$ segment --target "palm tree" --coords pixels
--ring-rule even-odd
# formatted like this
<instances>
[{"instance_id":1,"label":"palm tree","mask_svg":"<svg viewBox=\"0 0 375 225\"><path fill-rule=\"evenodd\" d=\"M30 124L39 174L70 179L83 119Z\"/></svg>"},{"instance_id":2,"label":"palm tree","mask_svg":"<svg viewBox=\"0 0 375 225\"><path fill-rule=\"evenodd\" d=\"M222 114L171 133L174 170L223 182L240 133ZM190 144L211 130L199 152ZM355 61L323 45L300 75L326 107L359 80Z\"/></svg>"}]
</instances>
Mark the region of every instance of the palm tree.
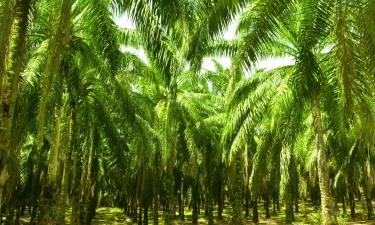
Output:
<instances>
[{"instance_id":1,"label":"palm tree","mask_svg":"<svg viewBox=\"0 0 375 225\"><path fill-rule=\"evenodd\" d=\"M240 24L241 39L244 41L238 51L238 58L242 60L243 64L250 67L253 62L260 57L267 55L267 50L275 39L288 21L292 21L291 17L298 9L300 13L296 18L300 20L299 26L294 34L299 35L291 42L294 46L294 56L296 64L296 68L290 83L296 99L300 98L302 103L308 100L311 102L311 110L316 138L317 156L322 207L323 219L323 224L336 224L335 214L333 208L334 206L329 184L328 151L323 139L324 131L321 115L321 108L320 97L327 74L322 68L322 64L319 59L319 49L327 45L327 39L329 35L329 29L332 25L330 22L331 15L329 12L333 6L329 1L302 1L300 5L292 1L286 1L272 2L264 1L256 4L245 15ZM344 7L345 4L338 3L335 7ZM279 52L276 47L277 52L284 54L291 51ZM340 79L343 70L339 70ZM346 85L348 80L343 80ZM350 88L362 88L353 86ZM334 18L339 15L333 14ZM342 58L339 62L344 63ZM349 79L356 79L352 77Z\"/></svg>"},{"instance_id":2,"label":"palm tree","mask_svg":"<svg viewBox=\"0 0 375 225\"><path fill-rule=\"evenodd\" d=\"M214 224L216 203L219 221L223 219L224 207L228 200L232 207L232 224L243 224L243 208L247 218L252 204L253 222L259 222L258 202L263 201L267 219L280 211L279 202L285 203L286 223L292 222L309 196L314 206L321 204L323 224L337 224L334 205L349 200L354 217L356 197L360 198L369 218L373 217L372 198L373 184L371 179L373 168L374 126L374 63L374 24L371 19L375 5L371 0L360 0L355 2L324 0L261 0L250 3L243 0L220 1L156 0L136 0L132 1L62 0L51 2L44 0L0 0L0 60L0 208L1 220L5 214L7 223L18 223L26 207L31 210L30 224L64 224L67 209L72 207L71 224L92 224L97 206L120 207L137 224L148 224L151 207L154 225L159 223L159 214L163 211L166 224L172 224L177 212L180 219L184 221L186 205L192 208L192 222L196 224L203 206L208 224ZM272 69L257 70L256 64L263 59L285 57L293 58L292 64ZM213 59L215 69L209 72L202 68L206 58L225 54L231 58L232 66L227 70ZM230 41L222 39L222 34L238 14L240 18L236 39ZM124 12L134 24L135 28L118 28L113 21ZM146 58L140 56L128 49L142 49Z\"/></svg>"},{"instance_id":3,"label":"palm tree","mask_svg":"<svg viewBox=\"0 0 375 225\"><path fill-rule=\"evenodd\" d=\"M0 100L1 104L0 115L1 119L0 126L0 159L1 163L0 182L0 212L1 210L3 189L6 182L12 172L9 168L13 167L12 162L15 156L12 154L10 142L12 133L12 124L18 92L18 86L20 74L24 66L23 63L26 53L26 37L29 21L28 17L31 6L31 0L18 1L9 1L2 3L0 15L1 15L1 23L0 27L5 31L1 38L1 44L0 83ZM10 32L13 28L14 32Z\"/></svg>"}]
</instances>

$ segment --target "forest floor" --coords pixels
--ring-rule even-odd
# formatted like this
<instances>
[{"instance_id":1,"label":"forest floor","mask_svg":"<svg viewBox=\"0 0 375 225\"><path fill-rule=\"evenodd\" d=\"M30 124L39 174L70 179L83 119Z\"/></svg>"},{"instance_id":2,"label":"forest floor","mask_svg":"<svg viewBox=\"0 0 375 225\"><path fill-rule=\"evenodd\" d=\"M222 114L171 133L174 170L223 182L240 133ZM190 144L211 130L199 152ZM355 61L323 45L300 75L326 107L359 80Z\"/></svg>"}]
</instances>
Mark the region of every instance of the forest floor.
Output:
<instances>
[{"instance_id":1,"label":"forest floor","mask_svg":"<svg viewBox=\"0 0 375 225\"><path fill-rule=\"evenodd\" d=\"M104 207L97 209L97 213L93 221L93 225L112 225L126 224L124 225L137 224L131 218L124 214L122 210L118 208L112 208ZM313 225L321 223L320 215L315 211L311 205L305 205L301 204L299 213L295 213L295 217L296 221L292 224L296 225L309 224ZM340 214L338 217L338 221L340 225L344 224L351 225L361 224L364 225L375 225L375 220L367 221L367 218L365 214L358 204L356 217L353 219L348 216L342 216L340 210ZM258 206L260 223L258 224L285 224L285 214L283 210L273 215L271 210L271 219L265 219L264 207ZM215 224L222 225L230 224L231 218L231 208L225 207L223 214L223 220L219 221L216 217L216 209L214 213ZM186 209L185 214L185 221L176 220L173 224L180 225L190 225L192 212ZM204 216L204 209L202 209L199 216L198 223L200 225L204 225L208 223L206 218ZM70 225L69 221L71 213L69 210L66 216L66 225ZM159 225L165 225L162 216L162 212L160 212L159 221ZM149 224L153 224L153 217L152 212L150 209L149 218ZM21 224L27 224L29 218L21 218ZM244 224L253 224L250 218L244 219ZM350 213L348 208L347 213ZM252 212L250 208L250 215Z\"/></svg>"},{"instance_id":2,"label":"forest floor","mask_svg":"<svg viewBox=\"0 0 375 225\"><path fill-rule=\"evenodd\" d=\"M132 219L127 216L123 213L121 209L113 208L101 208L97 210L97 214L93 222L93 225L118 224L136 224ZM296 213L295 216L296 222L292 223L296 225L309 224L321 224L319 213L315 212L313 208L309 205L305 206L301 205L300 213ZM369 225L375 225L375 220L367 221L367 217L358 206L356 218L354 220L348 216L338 216L338 220L339 224L356 225L356 224ZM265 219L265 215L263 207L259 207L259 217L260 221L259 224L285 224L285 215L284 211L271 215L271 219ZM230 224L231 218L231 208L225 208L223 215L224 219L222 221L218 221L215 214L215 224L224 224L222 225ZM176 219L175 224L187 225L191 224L191 211L186 210L185 213L185 220L186 221L182 222ZM198 222L201 225L207 224L207 220L204 216L204 210L201 210ZM253 224L250 218L244 220L245 224ZM149 224L153 224L152 218L152 214L150 211L149 220ZM160 215L159 220L159 224L163 225L163 219ZM251 214L251 208L250 211Z\"/></svg>"}]
</instances>

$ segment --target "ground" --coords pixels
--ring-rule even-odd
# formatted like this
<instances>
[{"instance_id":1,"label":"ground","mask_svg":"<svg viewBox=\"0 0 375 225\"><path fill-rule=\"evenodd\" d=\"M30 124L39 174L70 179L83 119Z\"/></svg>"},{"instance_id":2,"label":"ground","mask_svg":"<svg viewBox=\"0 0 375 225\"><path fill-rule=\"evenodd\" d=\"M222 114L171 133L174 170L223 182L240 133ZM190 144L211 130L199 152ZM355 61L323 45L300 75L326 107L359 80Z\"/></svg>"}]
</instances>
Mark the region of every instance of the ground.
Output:
<instances>
[{"instance_id":1,"label":"ground","mask_svg":"<svg viewBox=\"0 0 375 225\"><path fill-rule=\"evenodd\" d=\"M93 222L93 225L118 225L137 224L132 222L131 218L125 215L121 209L117 208L109 208L104 207L97 209L97 213ZM306 205L300 204L300 213L295 214L296 218L296 222L292 223L295 225L310 224L320 224L320 220L319 213L315 212L311 205ZM355 219L352 219L347 216L345 217L340 214L338 217L339 224L356 225L356 224L371 225L375 225L375 220L367 221L367 218L359 206L357 210L357 215ZM260 224L284 224L285 218L285 214L283 210L275 215L271 215L271 219L264 219L264 211L263 207L259 206L259 212ZM223 214L225 220L219 221L216 218L216 210L214 215L215 217L215 224L222 225L230 224L231 212L230 208L226 207ZM191 225L191 211L185 211L186 218L185 222L183 222L176 220L175 224L182 225ZM201 213L199 217L199 224L203 225L207 224L207 220L204 217L204 210L201 210ZM70 225L69 221L70 217L70 211L68 211L66 218L66 225ZM253 224L250 217L243 220L245 224ZM159 223L160 225L164 225L162 216L162 212L160 212ZM149 224L153 224L152 217L152 213L150 210L149 215ZM27 224L28 218L21 218L22 224ZM251 208L250 211L251 214Z\"/></svg>"},{"instance_id":2,"label":"ground","mask_svg":"<svg viewBox=\"0 0 375 225\"><path fill-rule=\"evenodd\" d=\"M124 215L121 209L113 208L101 208L97 210L97 214L94 221L93 220L93 225L116 224L134 224L130 218ZM301 213L296 213L296 221L292 224L320 224L319 214L313 211L313 208L309 206L301 206ZM355 219L351 219L347 217L339 216L338 219L340 224L344 224L353 225L358 224L371 225L375 225L375 220L371 221L367 221L365 216L362 211L363 210L358 209L358 214ZM259 207L260 224L284 224L285 218L284 212L281 212L267 220L264 218L264 214L263 207ZM215 224L230 224L230 209L226 208L223 215L225 220L221 221L215 220ZM181 222L179 221L174 224L191 224L191 211L185 211L186 218L186 222ZM207 220L203 217L204 211L202 210L199 220L199 224L203 225L207 224ZM252 224L251 218L245 219L245 224ZM149 224L152 224L152 215L150 211L150 219ZM163 220L161 217L159 224L163 225Z\"/></svg>"}]
</instances>

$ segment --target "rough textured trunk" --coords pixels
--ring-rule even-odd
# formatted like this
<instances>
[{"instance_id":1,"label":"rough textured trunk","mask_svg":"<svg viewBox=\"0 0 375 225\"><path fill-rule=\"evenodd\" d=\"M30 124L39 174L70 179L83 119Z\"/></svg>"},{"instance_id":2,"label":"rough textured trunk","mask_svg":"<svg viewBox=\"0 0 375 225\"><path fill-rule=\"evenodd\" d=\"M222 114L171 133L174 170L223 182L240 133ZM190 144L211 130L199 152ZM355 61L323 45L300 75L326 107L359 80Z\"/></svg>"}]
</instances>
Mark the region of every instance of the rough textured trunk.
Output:
<instances>
[{"instance_id":1,"label":"rough textured trunk","mask_svg":"<svg viewBox=\"0 0 375 225\"><path fill-rule=\"evenodd\" d=\"M211 152L209 148L205 150L205 160L206 174L206 187L205 203L205 207L208 220L208 225L212 225L214 224L213 213L213 204L212 197L213 199L212 192L212 183L213 173L211 163Z\"/></svg>"},{"instance_id":2,"label":"rough textured trunk","mask_svg":"<svg viewBox=\"0 0 375 225\"><path fill-rule=\"evenodd\" d=\"M153 223L154 225L158 225L159 207L159 182L157 178L156 177L154 185L154 189L153 206Z\"/></svg>"},{"instance_id":3,"label":"rough textured trunk","mask_svg":"<svg viewBox=\"0 0 375 225\"><path fill-rule=\"evenodd\" d=\"M272 207L273 215L276 215L277 213L277 202L276 204L277 199L276 194L274 194L272 200Z\"/></svg>"},{"instance_id":4,"label":"rough textured trunk","mask_svg":"<svg viewBox=\"0 0 375 225\"><path fill-rule=\"evenodd\" d=\"M137 204L135 199L133 202L132 218L134 223L135 223L139 220L138 219L137 212L138 214L137 209Z\"/></svg>"},{"instance_id":5,"label":"rough textured trunk","mask_svg":"<svg viewBox=\"0 0 375 225\"><path fill-rule=\"evenodd\" d=\"M42 85L42 92L38 110L38 119L36 139L37 152L39 155L42 151L44 140L44 132L47 110L47 105L53 82L56 76L60 71L62 63L64 50L69 42L70 28L70 16L72 1L70 0L61 0L59 1L54 1L52 8L50 28L50 37L47 50L45 67L44 68L41 79ZM55 182L51 183L43 190L44 200L41 205L41 210L42 214L40 218L40 224L60 224L65 222L63 220L65 212L65 201L64 195L60 196L56 196L56 187L53 187ZM50 179L53 179L56 171L52 168L52 173ZM58 155L52 156L51 163L58 163L54 161L56 156ZM57 212L63 215L56 215ZM57 210L53 207L55 206L59 209ZM56 153L55 151L50 154Z\"/></svg>"},{"instance_id":6,"label":"rough textured trunk","mask_svg":"<svg viewBox=\"0 0 375 225\"><path fill-rule=\"evenodd\" d=\"M374 217L374 212L372 204L371 198L370 198L367 196L365 196L366 205L367 211L368 220L372 220Z\"/></svg>"},{"instance_id":7,"label":"rough textured trunk","mask_svg":"<svg viewBox=\"0 0 375 225\"><path fill-rule=\"evenodd\" d=\"M374 216L373 208L371 198L371 194L368 190L368 185L366 181L363 181L363 188L361 188L361 195L364 203L364 207L363 208L367 210L367 216L370 221Z\"/></svg>"},{"instance_id":8,"label":"rough textured trunk","mask_svg":"<svg viewBox=\"0 0 375 225\"><path fill-rule=\"evenodd\" d=\"M370 181L366 178L364 178L362 184L362 191L366 207L365 205L365 207L367 210L367 215L369 220L373 219L374 217L374 212L372 204L372 200L371 185ZM367 176L365 177L369 177L371 176L370 169L370 163L369 161L364 165L362 166L363 170L363 174Z\"/></svg>"},{"instance_id":9,"label":"rough textured trunk","mask_svg":"<svg viewBox=\"0 0 375 225\"><path fill-rule=\"evenodd\" d=\"M11 144L12 124L18 91L18 86L20 74L24 67L24 60L26 53L26 37L28 25L28 17L31 6L31 0L8 0L2 6L0 15L4 15L7 18L1 18L0 25L1 34L0 37L0 114L0 187L4 187L5 183L9 177L9 165L16 157L14 156L15 152L11 150ZM9 54L11 64L9 70L5 73L5 60L8 53L8 47L11 37L12 26L15 25L13 21L14 17L16 17L17 25L12 29L16 29L16 35L13 40L14 41L12 54ZM1 211L2 195L0 195L0 209Z\"/></svg>"},{"instance_id":10,"label":"rough textured trunk","mask_svg":"<svg viewBox=\"0 0 375 225\"><path fill-rule=\"evenodd\" d=\"M294 192L293 197L295 209L295 213L299 213L299 200L300 196L299 193L299 189L298 182L299 184L296 168L294 168L295 170L295 175L297 176L296 181L296 183L294 185L294 190L295 188Z\"/></svg>"},{"instance_id":11,"label":"rough textured trunk","mask_svg":"<svg viewBox=\"0 0 375 225\"><path fill-rule=\"evenodd\" d=\"M54 81L56 76L59 72L63 59L64 52L66 47L70 41L71 27L70 23L71 13L72 0L60 0L58 1L53 1L52 9L52 13L50 27L51 31L46 56L45 64L41 79L41 97L39 103L37 119L38 119L36 139L36 144L39 153L43 146L44 132L47 110L47 105L51 92Z\"/></svg>"},{"instance_id":12,"label":"rough textured trunk","mask_svg":"<svg viewBox=\"0 0 375 225\"><path fill-rule=\"evenodd\" d=\"M48 162L48 170L47 183L43 188L43 192L42 199L40 205L40 217L39 224L43 225L43 224L47 225L58 224L63 216L64 218L64 212L61 211L61 206L63 203L59 191L61 188L57 186L59 186L57 177L58 173L58 159L60 147L61 131L61 121L64 114L64 109L60 107L61 103L62 93L60 93L60 101L57 105L55 112L55 126L53 137L52 146L51 144L50 154Z\"/></svg>"},{"instance_id":13,"label":"rough textured trunk","mask_svg":"<svg viewBox=\"0 0 375 225\"><path fill-rule=\"evenodd\" d=\"M312 96L311 103L313 119L313 123L315 132L316 140L317 155L318 171L320 191L321 196L322 218L322 225L333 225L337 223L336 215L334 209L334 201L332 197L329 183L329 179L328 156L327 150L324 141L323 132L323 125L322 125L319 99L319 95L317 93L313 93Z\"/></svg>"},{"instance_id":14,"label":"rough textured trunk","mask_svg":"<svg viewBox=\"0 0 375 225\"><path fill-rule=\"evenodd\" d=\"M93 218L94 218L95 214L96 205L95 192L97 192L97 187L96 180L98 175L98 165L99 167L96 157L96 149L98 145L98 133L97 128L93 125L91 129L90 136L91 140L88 160L87 164L87 168L85 185L84 190L85 206L85 215L84 224L86 225L90 225Z\"/></svg>"},{"instance_id":15,"label":"rough textured trunk","mask_svg":"<svg viewBox=\"0 0 375 225\"><path fill-rule=\"evenodd\" d=\"M342 212L345 217L347 213L346 210L346 199L344 195L342 197Z\"/></svg>"},{"instance_id":16,"label":"rough textured trunk","mask_svg":"<svg viewBox=\"0 0 375 225\"><path fill-rule=\"evenodd\" d=\"M245 191L245 218L248 218L250 215L249 211L250 203L250 192L248 188L246 188Z\"/></svg>"},{"instance_id":17,"label":"rough textured trunk","mask_svg":"<svg viewBox=\"0 0 375 225\"><path fill-rule=\"evenodd\" d=\"M168 163L166 174L166 186L167 188L166 193L167 193L166 200L166 209L164 213L164 220L166 225L168 225L172 224L173 216L174 197L173 192L173 170L172 161L171 159Z\"/></svg>"},{"instance_id":18,"label":"rough textured trunk","mask_svg":"<svg viewBox=\"0 0 375 225\"><path fill-rule=\"evenodd\" d=\"M293 205L293 197L291 192L287 193L285 197L286 197L285 202L285 207L286 223L291 223L295 220L294 216Z\"/></svg>"},{"instance_id":19,"label":"rough textured trunk","mask_svg":"<svg viewBox=\"0 0 375 225\"><path fill-rule=\"evenodd\" d=\"M99 192L96 184L94 184L91 188L90 192L91 192L89 197L86 201L85 209L85 213L84 224L86 225L90 225L95 216L96 207L98 202L98 194Z\"/></svg>"},{"instance_id":20,"label":"rough textured trunk","mask_svg":"<svg viewBox=\"0 0 375 225\"><path fill-rule=\"evenodd\" d=\"M184 221L185 220L184 207L184 178L182 178L181 181L179 197L179 216L181 221Z\"/></svg>"},{"instance_id":21,"label":"rough textured trunk","mask_svg":"<svg viewBox=\"0 0 375 225\"><path fill-rule=\"evenodd\" d=\"M267 196L265 196L264 202L265 214L265 218L267 219L271 218L270 211L270 202L268 194Z\"/></svg>"},{"instance_id":22,"label":"rough textured trunk","mask_svg":"<svg viewBox=\"0 0 375 225\"><path fill-rule=\"evenodd\" d=\"M72 194L72 209L71 220L70 220L72 225L79 225L83 224L82 210L83 210L81 191L81 185L82 167L81 156L78 148L75 148L73 163L73 173Z\"/></svg>"},{"instance_id":23,"label":"rough textured trunk","mask_svg":"<svg viewBox=\"0 0 375 225\"><path fill-rule=\"evenodd\" d=\"M155 158L154 168L155 170L153 172L154 176L153 183L153 223L154 225L158 225L159 219L159 199L160 181L160 157L161 159L160 154L161 153L157 152Z\"/></svg>"},{"instance_id":24,"label":"rough textured trunk","mask_svg":"<svg viewBox=\"0 0 375 225\"><path fill-rule=\"evenodd\" d=\"M72 108L70 114L69 129L69 145L65 148L64 157L64 167L61 192L61 200L62 204L60 210L61 211L62 211L64 216L57 219L60 221L59 224L65 224L65 211L70 190L71 179L73 162L72 161L72 154L74 151L75 146L76 128L76 113L74 108Z\"/></svg>"},{"instance_id":25,"label":"rough textured trunk","mask_svg":"<svg viewBox=\"0 0 375 225\"><path fill-rule=\"evenodd\" d=\"M242 160L241 158L242 154L237 153L234 160L234 179L233 183L231 187L231 193L233 201L233 207L232 224L239 225L243 224L242 223L242 218L241 214L242 210L242 190L243 184L242 179L243 181L242 164Z\"/></svg>"},{"instance_id":26,"label":"rough textured trunk","mask_svg":"<svg viewBox=\"0 0 375 225\"><path fill-rule=\"evenodd\" d=\"M143 223L142 222L142 218L143 214L142 211L142 207L140 204L139 208L138 219L138 225L142 225Z\"/></svg>"},{"instance_id":27,"label":"rough textured trunk","mask_svg":"<svg viewBox=\"0 0 375 225\"><path fill-rule=\"evenodd\" d=\"M252 220L254 223L258 223L259 221L258 210L258 206L257 197L254 197L253 202L252 200L253 213Z\"/></svg>"},{"instance_id":28,"label":"rough textured trunk","mask_svg":"<svg viewBox=\"0 0 375 225\"><path fill-rule=\"evenodd\" d=\"M351 217L354 218L355 218L356 213L355 208L356 208L355 203L354 193L354 189L349 185L349 201L350 209Z\"/></svg>"},{"instance_id":29,"label":"rough textured trunk","mask_svg":"<svg viewBox=\"0 0 375 225\"><path fill-rule=\"evenodd\" d=\"M2 3L0 6L0 28L1 32L0 39L0 93L2 89L2 83L6 69L7 60L6 59L8 54L11 38L11 32L13 24L13 20L15 12L15 8L16 0L10 0L6 1L2 1Z\"/></svg>"},{"instance_id":30,"label":"rough textured trunk","mask_svg":"<svg viewBox=\"0 0 375 225\"><path fill-rule=\"evenodd\" d=\"M143 223L144 225L148 225L148 206L145 206L144 211L144 216Z\"/></svg>"},{"instance_id":31,"label":"rough textured trunk","mask_svg":"<svg viewBox=\"0 0 375 225\"><path fill-rule=\"evenodd\" d=\"M208 199L206 203L206 208L208 209L208 213L207 211L208 215L207 215L208 217L208 223L209 225L213 225L214 223L213 213L213 209L212 198L207 196Z\"/></svg>"},{"instance_id":32,"label":"rough textured trunk","mask_svg":"<svg viewBox=\"0 0 375 225\"><path fill-rule=\"evenodd\" d=\"M197 180L193 180L192 189L192 209L193 207L192 214L192 222L193 224L197 224L198 222L198 190L198 182Z\"/></svg>"},{"instance_id":33,"label":"rough textured trunk","mask_svg":"<svg viewBox=\"0 0 375 225\"><path fill-rule=\"evenodd\" d=\"M224 204L224 194L223 190L222 183L220 183L219 191L218 196L219 194L218 199L218 219L221 220L223 219L223 215L221 214L223 214Z\"/></svg>"}]
</instances>

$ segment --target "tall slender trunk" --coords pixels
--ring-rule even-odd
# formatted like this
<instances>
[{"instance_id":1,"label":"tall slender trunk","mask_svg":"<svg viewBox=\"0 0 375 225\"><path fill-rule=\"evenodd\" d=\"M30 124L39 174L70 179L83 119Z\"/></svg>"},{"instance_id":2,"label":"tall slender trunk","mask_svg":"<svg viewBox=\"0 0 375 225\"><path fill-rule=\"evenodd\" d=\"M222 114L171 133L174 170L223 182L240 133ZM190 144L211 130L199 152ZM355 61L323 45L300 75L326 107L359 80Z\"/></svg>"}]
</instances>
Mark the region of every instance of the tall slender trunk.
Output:
<instances>
[{"instance_id":1,"label":"tall slender trunk","mask_svg":"<svg viewBox=\"0 0 375 225\"><path fill-rule=\"evenodd\" d=\"M356 206L355 205L354 188L350 185L349 186L349 201L350 209L351 217L354 218L355 218L356 213L355 210Z\"/></svg>"},{"instance_id":2,"label":"tall slender trunk","mask_svg":"<svg viewBox=\"0 0 375 225\"><path fill-rule=\"evenodd\" d=\"M73 156L73 174L72 179L73 177L72 188L72 207L71 224L74 225L80 225L83 223L82 212L83 206L81 200L82 200L81 191L82 165L80 151L80 150L77 145L74 149Z\"/></svg>"},{"instance_id":3,"label":"tall slender trunk","mask_svg":"<svg viewBox=\"0 0 375 225\"><path fill-rule=\"evenodd\" d=\"M232 224L239 225L243 224L242 222L242 218L241 214L242 210L242 193L243 181L242 183L243 178L242 161L242 157L241 159L242 154L237 153L234 160L234 178L232 186L231 184L231 189L232 201L233 207Z\"/></svg>"},{"instance_id":4,"label":"tall slender trunk","mask_svg":"<svg viewBox=\"0 0 375 225\"><path fill-rule=\"evenodd\" d=\"M0 92L2 92L2 83L6 69L7 60L6 59L8 54L11 38L11 33L15 11L16 0L10 0L6 1L3 1L1 5L0 6L0 28L1 32L0 39Z\"/></svg>"},{"instance_id":5,"label":"tall slender trunk","mask_svg":"<svg viewBox=\"0 0 375 225\"><path fill-rule=\"evenodd\" d=\"M252 203L253 211L252 221L255 223L258 223L259 221L258 204L257 197L254 196Z\"/></svg>"},{"instance_id":6,"label":"tall slender trunk","mask_svg":"<svg viewBox=\"0 0 375 225\"><path fill-rule=\"evenodd\" d=\"M166 178L166 188L167 186L166 192L167 196L166 197L166 209L164 213L164 220L166 225L168 225L172 224L173 216L174 199L173 186L174 186L173 183L173 168L172 161L174 160L170 160L167 164L166 175L165 180Z\"/></svg>"},{"instance_id":7,"label":"tall slender trunk","mask_svg":"<svg viewBox=\"0 0 375 225\"><path fill-rule=\"evenodd\" d=\"M155 167L154 176L153 183L154 181L153 188L153 223L154 225L158 225L159 209L159 195L160 177L160 164L159 166L160 158L160 153L157 153L155 159Z\"/></svg>"},{"instance_id":8,"label":"tall slender trunk","mask_svg":"<svg viewBox=\"0 0 375 225\"><path fill-rule=\"evenodd\" d=\"M345 217L347 213L346 210L346 198L344 194L342 197L342 212Z\"/></svg>"},{"instance_id":9,"label":"tall slender trunk","mask_svg":"<svg viewBox=\"0 0 375 225\"><path fill-rule=\"evenodd\" d=\"M371 176L370 169L370 162L368 161L362 166L364 177L364 178L362 182L362 186L363 188L361 189L363 194L364 199L367 211L367 215L369 220L373 219L374 217L374 212L372 204L372 199L371 186L370 181L366 178Z\"/></svg>"},{"instance_id":10,"label":"tall slender trunk","mask_svg":"<svg viewBox=\"0 0 375 225\"><path fill-rule=\"evenodd\" d=\"M192 205L193 209L192 214L192 222L193 224L197 224L198 222L198 190L198 180L194 179L193 181L192 188Z\"/></svg>"},{"instance_id":11,"label":"tall slender trunk","mask_svg":"<svg viewBox=\"0 0 375 225\"><path fill-rule=\"evenodd\" d=\"M364 203L365 207L364 207L367 211L367 216L370 221L374 216L374 213L371 198L371 194L367 185L367 181L363 181L363 188L361 188L361 193Z\"/></svg>"},{"instance_id":12,"label":"tall slender trunk","mask_svg":"<svg viewBox=\"0 0 375 225\"><path fill-rule=\"evenodd\" d=\"M266 194L264 201L265 214L265 218L267 219L271 218L270 211L270 199L268 194Z\"/></svg>"},{"instance_id":13,"label":"tall slender trunk","mask_svg":"<svg viewBox=\"0 0 375 225\"><path fill-rule=\"evenodd\" d=\"M218 215L218 219L221 220L223 219L222 212L223 214L224 204L224 197L223 182L224 184L223 177L223 173L222 169L223 165L224 164L220 165L219 170L220 170L218 174L219 174L218 183Z\"/></svg>"},{"instance_id":14,"label":"tall slender trunk","mask_svg":"<svg viewBox=\"0 0 375 225\"><path fill-rule=\"evenodd\" d=\"M26 37L28 25L28 17L31 6L31 0L8 0L2 5L3 9L0 13L0 15L7 17L0 19L0 29L2 33L0 36L0 187L3 188L10 175L8 170L10 161L15 159L15 152L11 146L12 124L18 92L18 86L20 74L24 67L24 60L26 53ZM11 38L11 30L16 28L16 34L13 45L14 45L10 61L11 63L10 68L6 74L5 71L5 64L8 46ZM2 196L0 196L0 209L1 211ZM18 21L16 25L14 21Z\"/></svg>"},{"instance_id":15,"label":"tall slender trunk","mask_svg":"<svg viewBox=\"0 0 375 225\"><path fill-rule=\"evenodd\" d=\"M206 185L205 206L206 212L208 219L208 225L212 225L214 224L213 213L213 204L212 197L213 199L211 192L212 194L212 179L213 175L212 166L211 160L212 162L211 156L211 152L209 148L207 148L205 152L205 156L206 176Z\"/></svg>"},{"instance_id":16,"label":"tall slender trunk","mask_svg":"<svg viewBox=\"0 0 375 225\"><path fill-rule=\"evenodd\" d=\"M43 192L42 199L40 205L40 217L39 224L43 225L46 224L46 225L59 224L59 218L64 217L64 214L61 210L61 204L63 204L59 191L57 175L58 175L58 159L60 147L61 135L61 131L62 121L64 114L64 107L60 107L62 100L62 91L59 97L59 100L55 108L55 127L53 135L53 139L50 152L48 163L48 171L47 182L43 188Z\"/></svg>"},{"instance_id":17,"label":"tall slender trunk","mask_svg":"<svg viewBox=\"0 0 375 225\"><path fill-rule=\"evenodd\" d=\"M313 123L315 132L316 139L317 155L318 171L320 190L321 197L322 217L322 225L333 225L337 224L336 214L334 210L334 201L332 197L329 182L329 172L327 154L327 150L324 141L323 132L323 127L321 119L320 105L319 100L319 94L315 92L312 94L311 103L313 119Z\"/></svg>"},{"instance_id":18,"label":"tall slender trunk","mask_svg":"<svg viewBox=\"0 0 375 225\"><path fill-rule=\"evenodd\" d=\"M76 128L77 130L77 124L76 111L73 102L71 109L70 115L69 130L69 146L65 149L64 156L65 154L64 164L64 168L62 184L61 197L62 204L60 210L64 213L64 217L58 219L60 220L59 224L65 224L65 210L67 205L67 201L69 196L70 190L70 186L72 182L72 170L73 164L72 155L74 151L75 153L76 139L77 133Z\"/></svg>"},{"instance_id":19,"label":"tall slender trunk","mask_svg":"<svg viewBox=\"0 0 375 225\"><path fill-rule=\"evenodd\" d=\"M293 198L292 194L290 190L288 190L288 192L285 196L285 211L286 219L286 223L292 223L294 221L295 217L294 218L293 203Z\"/></svg>"},{"instance_id":20,"label":"tall slender trunk","mask_svg":"<svg viewBox=\"0 0 375 225\"><path fill-rule=\"evenodd\" d=\"M46 56L46 61L44 69L42 75L41 79L41 83L42 91L38 109L38 114L37 116L38 120L36 140L36 144L39 153L43 145L44 132L47 110L47 105L55 78L59 71L63 58L64 52L66 47L70 41L70 28L71 28L70 24L71 12L72 0L59 0L53 2L50 27L51 31Z\"/></svg>"},{"instance_id":21,"label":"tall slender trunk","mask_svg":"<svg viewBox=\"0 0 375 225\"><path fill-rule=\"evenodd\" d=\"M144 165L142 164L139 170L138 182L137 187L137 194L139 206L139 215L138 224L141 225L142 225L142 217L143 215L142 210L145 205L145 201L144 186L145 172Z\"/></svg>"},{"instance_id":22,"label":"tall slender trunk","mask_svg":"<svg viewBox=\"0 0 375 225\"><path fill-rule=\"evenodd\" d=\"M95 194L97 186L96 183L96 179L98 175L97 170L98 164L97 166L96 159L96 149L98 145L98 133L97 128L93 124L90 133L90 141L91 141L89 149L88 160L87 165L87 169L84 185L84 192L85 204L84 211L85 209L84 216L84 224L89 225L90 225L93 218L95 214L96 203L95 198Z\"/></svg>"},{"instance_id":23,"label":"tall slender trunk","mask_svg":"<svg viewBox=\"0 0 375 225\"><path fill-rule=\"evenodd\" d=\"M144 216L143 223L144 225L148 225L148 206L147 204L144 208Z\"/></svg>"},{"instance_id":24,"label":"tall slender trunk","mask_svg":"<svg viewBox=\"0 0 375 225\"><path fill-rule=\"evenodd\" d=\"M250 192L248 187L246 187L245 190L245 218L247 218L251 215L249 213L250 201Z\"/></svg>"},{"instance_id":25,"label":"tall slender trunk","mask_svg":"<svg viewBox=\"0 0 375 225\"><path fill-rule=\"evenodd\" d=\"M181 221L184 221L185 220L184 207L184 177L182 177L181 180L180 188L179 199L179 216Z\"/></svg>"},{"instance_id":26,"label":"tall slender trunk","mask_svg":"<svg viewBox=\"0 0 375 225\"><path fill-rule=\"evenodd\" d=\"M3 186L0 186L0 224L2 223L2 210L3 210L2 206L2 202L1 201L2 201L3 191Z\"/></svg>"},{"instance_id":27,"label":"tall slender trunk","mask_svg":"<svg viewBox=\"0 0 375 225\"><path fill-rule=\"evenodd\" d=\"M223 215L224 203L224 195L222 187L220 187L219 192L218 207L218 219L221 220L223 219Z\"/></svg>"},{"instance_id":28,"label":"tall slender trunk","mask_svg":"<svg viewBox=\"0 0 375 225\"><path fill-rule=\"evenodd\" d=\"M143 224L142 221L142 215L143 217L142 208L143 208L141 204L139 204L139 208L138 219L138 225L142 225Z\"/></svg>"},{"instance_id":29,"label":"tall slender trunk","mask_svg":"<svg viewBox=\"0 0 375 225\"><path fill-rule=\"evenodd\" d=\"M273 215L277 215L277 202L276 204L277 199L276 195L278 194L273 194L272 201L272 211Z\"/></svg>"}]
</instances>

